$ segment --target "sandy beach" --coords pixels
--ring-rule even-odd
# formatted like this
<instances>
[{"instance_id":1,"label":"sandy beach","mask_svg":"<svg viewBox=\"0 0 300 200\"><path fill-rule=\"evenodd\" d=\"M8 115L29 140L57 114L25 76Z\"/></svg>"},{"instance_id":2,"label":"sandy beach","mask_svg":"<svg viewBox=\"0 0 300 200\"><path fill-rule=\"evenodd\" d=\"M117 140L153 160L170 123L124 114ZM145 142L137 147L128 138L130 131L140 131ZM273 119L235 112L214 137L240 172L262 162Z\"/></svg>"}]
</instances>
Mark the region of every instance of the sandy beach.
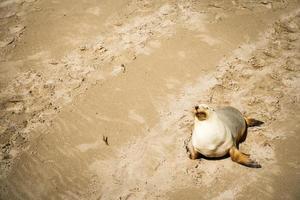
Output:
<instances>
[{"instance_id":1,"label":"sandy beach","mask_svg":"<svg viewBox=\"0 0 300 200\"><path fill-rule=\"evenodd\" d=\"M300 0L263 0L259 1L239 0L226 1L162 0L96 0L82 1L60 0L0 0L0 199L76 199L101 200L166 199L175 200L188 199L192 200L207 199L219 200L230 199L300 199L300 103ZM264 122L263 126L249 128L247 138L240 146L241 151L248 153L263 166L259 169L248 168L231 161L230 157L213 160L207 159L189 160L185 146L192 133L193 121L192 108L198 103L204 103L216 108L227 105L236 107L246 116L255 118Z\"/></svg>"}]
</instances>

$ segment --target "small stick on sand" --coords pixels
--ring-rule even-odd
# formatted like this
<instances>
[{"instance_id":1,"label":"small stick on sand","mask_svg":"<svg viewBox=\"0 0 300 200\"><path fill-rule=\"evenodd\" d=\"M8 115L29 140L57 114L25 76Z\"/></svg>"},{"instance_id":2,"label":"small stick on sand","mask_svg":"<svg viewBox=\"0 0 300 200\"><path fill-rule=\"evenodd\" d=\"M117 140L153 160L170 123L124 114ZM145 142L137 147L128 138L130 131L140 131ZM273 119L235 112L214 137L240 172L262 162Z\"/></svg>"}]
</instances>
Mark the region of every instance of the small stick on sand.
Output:
<instances>
[{"instance_id":1,"label":"small stick on sand","mask_svg":"<svg viewBox=\"0 0 300 200\"><path fill-rule=\"evenodd\" d=\"M109 146L108 141L108 137L107 137L103 135L103 140L107 146L108 144Z\"/></svg>"}]
</instances>

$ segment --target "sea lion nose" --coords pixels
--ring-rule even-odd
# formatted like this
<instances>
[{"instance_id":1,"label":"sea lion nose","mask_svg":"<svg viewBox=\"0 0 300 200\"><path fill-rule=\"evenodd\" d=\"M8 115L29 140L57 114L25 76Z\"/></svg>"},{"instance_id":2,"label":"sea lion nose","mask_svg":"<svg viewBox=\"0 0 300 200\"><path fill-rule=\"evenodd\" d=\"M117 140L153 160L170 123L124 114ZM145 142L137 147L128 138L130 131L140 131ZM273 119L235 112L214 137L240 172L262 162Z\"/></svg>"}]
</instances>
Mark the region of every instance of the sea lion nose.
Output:
<instances>
[{"instance_id":1,"label":"sea lion nose","mask_svg":"<svg viewBox=\"0 0 300 200\"><path fill-rule=\"evenodd\" d=\"M197 104L195 107L195 110L198 110L199 108L199 106Z\"/></svg>"}]
</instances>

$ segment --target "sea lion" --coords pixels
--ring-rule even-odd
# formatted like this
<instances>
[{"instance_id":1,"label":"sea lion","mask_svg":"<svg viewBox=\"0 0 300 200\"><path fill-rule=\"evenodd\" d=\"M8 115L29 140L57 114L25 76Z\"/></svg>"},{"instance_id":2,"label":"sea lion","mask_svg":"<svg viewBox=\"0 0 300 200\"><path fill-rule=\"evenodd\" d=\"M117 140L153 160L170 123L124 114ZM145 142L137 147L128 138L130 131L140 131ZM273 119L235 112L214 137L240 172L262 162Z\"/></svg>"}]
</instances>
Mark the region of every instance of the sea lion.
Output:
<instances>
[{"instance_id":1,"label":"sea lion","mask_svg":"<svg viewBox=\"0 0 300 200\"><path fill-rule=\"evenodd\" d=\"M233 107L225 107L214 110L214 109L204 104L195 106L194 112L194 127L191 140L187 148L190 154L190 159L197 159L201 155L208 157L216 158L225 156L229 153L232 160L233 161L246 166L254 168L261 168L261 165L251 159L249 155L241 152L238 149L238 145L245 139L247 132L247 127L256 126L260 125L264 122L250 118L245 118L240 111Z\"/></svg>"}]
</instances>

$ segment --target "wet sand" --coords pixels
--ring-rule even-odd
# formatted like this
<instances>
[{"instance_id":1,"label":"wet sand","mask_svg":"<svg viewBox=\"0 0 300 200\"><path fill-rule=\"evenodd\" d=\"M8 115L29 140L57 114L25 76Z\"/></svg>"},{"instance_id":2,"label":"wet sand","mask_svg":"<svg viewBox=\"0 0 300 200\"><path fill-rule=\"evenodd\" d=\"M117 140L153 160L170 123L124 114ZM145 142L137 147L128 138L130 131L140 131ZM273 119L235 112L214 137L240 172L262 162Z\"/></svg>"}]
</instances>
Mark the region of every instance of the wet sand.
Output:
<instances>
[{"instance_id":1,"label":"wet sand","mask_svg":"<svg viewBox=\"0 0 300 200\"><path fill-rule=\"evenodd\" d=\"M0 92L1 123L0 142L1 148L0 199L299 199L299 179L299 128L300 6L299 1L263 1L259 2L239 1L151 1L92 1L76 3L67 0L59 1L15 1L0 2L1 33ZM262 169L250 169L232 162L229 158L214 160L189 160L185 150L185 141L190 137L193 121L191 110L196 103L205 103L215 107L231 104L247 115L266 122L262 127L249 128L247 140L240 146L242 151L248 153L262 165ZM107 136L107 144L102 140Z\"/></svg>"}]
</instances>

